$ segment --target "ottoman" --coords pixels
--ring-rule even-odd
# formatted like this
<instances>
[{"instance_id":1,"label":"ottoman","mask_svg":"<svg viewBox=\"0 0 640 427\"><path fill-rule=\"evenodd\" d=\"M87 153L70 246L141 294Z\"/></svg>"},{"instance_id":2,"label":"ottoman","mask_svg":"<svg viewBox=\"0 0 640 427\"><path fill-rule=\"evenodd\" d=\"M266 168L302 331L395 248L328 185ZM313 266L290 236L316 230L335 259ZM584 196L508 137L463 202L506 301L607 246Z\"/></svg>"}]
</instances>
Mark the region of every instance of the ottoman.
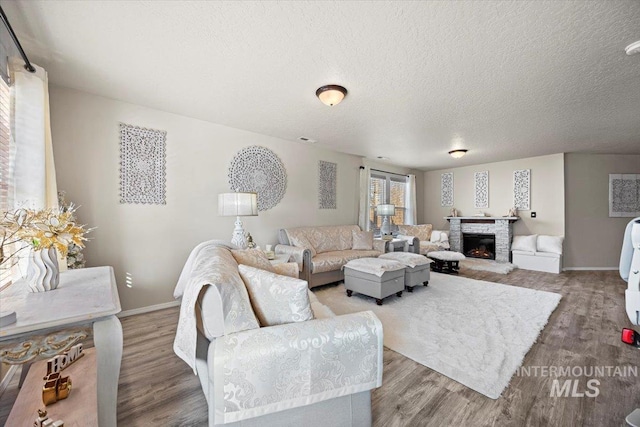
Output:
<instances>
[{"instance_id":1,"label":"ottoman","mask_svg":"<svg viewBox=\"0 0 640 427\"><path fill-rule=\"evenodd\" d=\"M450 274L457 274L459 269L459 261L466 259L466 258L462 253L451 251L436 251L432 252L429 252L427 256L433 260L432 269L434 271Z\"/></svg>"},{"instance_id":2,"label":"ottoman","mask_svg":"<svg viewBox=\"0 0 640 427\"><path fill-rule=\"evenodd\" d=\"M382 305L382 299L394 294L401 297L404 286L405 266L393 260L374 258L363 258L350 261L343 267L344 271L344 284L347 291L347 296L351 297L354 291L355 292L375 298L378 305Z\"/></svg>"},{"instance_id":3,"label":"ottoman","mask_svg":"<svg viewBox=\"0 0 640 427\"><path fill-rule=\"evenodd\" d=\"M405 266L405 273L404 284L408 292L413 292L413 286L422 285L427 286L430 279L430 265L433 261L425 256L414 253L406 252L394 252L381 255L379 258L390 259L399 262Z\"/></svg>"}]
</instances>

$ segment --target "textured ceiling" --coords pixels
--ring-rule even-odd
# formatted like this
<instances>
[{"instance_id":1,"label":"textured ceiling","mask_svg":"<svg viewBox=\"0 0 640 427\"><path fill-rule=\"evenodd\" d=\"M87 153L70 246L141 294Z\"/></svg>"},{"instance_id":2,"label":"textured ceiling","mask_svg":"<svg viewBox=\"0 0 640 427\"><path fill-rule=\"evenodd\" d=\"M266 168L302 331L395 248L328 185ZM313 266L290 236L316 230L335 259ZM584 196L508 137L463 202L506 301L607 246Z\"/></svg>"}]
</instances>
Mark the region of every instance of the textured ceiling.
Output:
<instances>
[{"instance_id":1,"label":"textured ceiling","mask_svg":"<svg viewBox=\"0 0 640 427\"><path fill-rule=\"evenodd\" d=\"M306 2L0 1L30 57L49 71L51 83L292 141L301 135L317 140L319 146L368 157L385 156L394 164L427 170L563 152L640 153L640 55L626 56L623 48L640 38L640 1L553 1L411 2ZM347 86L349 94L340 105L330 108L317 101L315 90L326 83ZM469 155L455 161L446 154L451 148L469 148Z\"/></svg>"}]
</instances>

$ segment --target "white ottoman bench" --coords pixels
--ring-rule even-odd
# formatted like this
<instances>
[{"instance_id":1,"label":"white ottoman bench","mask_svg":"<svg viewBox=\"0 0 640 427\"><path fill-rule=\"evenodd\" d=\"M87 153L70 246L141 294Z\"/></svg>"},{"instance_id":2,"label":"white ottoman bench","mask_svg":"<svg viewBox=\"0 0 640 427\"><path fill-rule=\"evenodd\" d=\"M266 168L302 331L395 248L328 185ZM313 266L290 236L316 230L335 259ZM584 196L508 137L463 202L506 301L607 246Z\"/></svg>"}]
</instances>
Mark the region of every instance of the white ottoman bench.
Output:
<instances>
[{"instance_id":1,"label":"white ottoman bench","mask_svg":"<svg viewBox=\"0 0 640 427\"><path fill-rule=\"evenodd\" d=\"M462 253L451 251L436 251L432 252L429 252L427 256L435 262L431 266L433 271L450 274L457 274L459 269L459 261L466 259L466 258Z\"/></svg>"},{"instance_id":2,"label":"white ottoman bench","mask_svg":"<svg viewBox=\"0 0 640 427\"><path fill-rule=\"evenodd\" d=\"M405 266L395 261L387 259L371 258L363 258L350 261L343 267L344 271L344 284L347 291L347 296L351 297L354 291L355 292L375 298L378 305L382 305L382 300L387 297L395 293L400 298L404 287Z\"/></svg>"},{"instance_id":3,"label":"white ottoman bench","mask_svg":"<svg viewBox=\"0 0 640 427\"><path fill-rule=\"evenodd\" d=\"M404 252L393 252L380 255L380 258L394 260L404 265L405 269L404 284L408 292L413 292L413 287L420 285L427 286L430 279L430 265L433 261L425 256L414 253Z\"/></svg>"}]
</instances>

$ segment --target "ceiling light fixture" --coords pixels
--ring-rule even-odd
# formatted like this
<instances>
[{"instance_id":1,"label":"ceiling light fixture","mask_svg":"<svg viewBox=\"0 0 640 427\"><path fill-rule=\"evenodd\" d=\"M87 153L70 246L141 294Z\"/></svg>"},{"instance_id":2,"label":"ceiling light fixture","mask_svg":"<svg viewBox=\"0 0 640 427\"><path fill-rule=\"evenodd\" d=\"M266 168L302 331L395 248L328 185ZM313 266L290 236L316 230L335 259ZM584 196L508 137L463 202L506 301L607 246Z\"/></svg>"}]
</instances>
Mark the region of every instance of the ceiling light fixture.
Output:
<instances>
[{"instance_id":1,"label":"ceiling light fixture","mask_svg":"<svg viewBox=\"0 0 640 427\"><path fill-rule=\"evenodd\" d=\"M627 55L631 55L635 54L640 53L640 41L637 41L627 46L625 49Z\"/></svg>"},{"instance_id":2,"label":"ceiling light fixture","mask_svg":"<svg viewBox=\"0 0 640 427\"><path fill-rule=\"evenodd\" d=\"M457 149L455 150L449 151L448 154L457 159L462 157L469 151L466 149Z\"/></svg>"},{"instance_id":3,"label":"ceiling light fixture","mask_svg":"<svg viewBox=\"0 0 640 427\"><path fill-rule=\"evenodd\" d=\"M328 106L332 106L336 105L342 101L347 94L347 89L341 86L337 85L328 85L317 88L316 95L324 104Z\"/></svg>"}]
</instances>

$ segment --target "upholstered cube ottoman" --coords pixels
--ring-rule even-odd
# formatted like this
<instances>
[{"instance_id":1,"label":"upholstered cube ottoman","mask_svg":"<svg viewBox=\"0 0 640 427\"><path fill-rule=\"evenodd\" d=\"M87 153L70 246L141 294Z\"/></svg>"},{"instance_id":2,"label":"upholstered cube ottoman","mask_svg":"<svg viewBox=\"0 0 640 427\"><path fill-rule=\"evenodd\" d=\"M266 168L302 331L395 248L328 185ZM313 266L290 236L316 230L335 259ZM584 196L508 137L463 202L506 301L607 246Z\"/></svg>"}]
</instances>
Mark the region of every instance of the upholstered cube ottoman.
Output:
<instances>
[{"instance_id":1,"label":"upholstered cube ottoman","mask_svg":"<svg viewBox=\"0 0 640 427\"><path fill-rule=\"evenodd\" d=\"M355 292L375 298L378 305L382 305L382 300L387 297L395 293L399 298L404 290L405 270L405 266L399 262L389 259L371 258L362 258L350 261L344 266L344 284L349 298Z\"/></svg>"},{"instance_id":2,"label":"upholstered cube ottoman","mask_svg":"<svg viewBox=\"0 0 640 427\"><path fill-rule=\"evenodd\" d=\"M429 252L427 256L433 260L432 269L438 272L450 274L457 274L459 269L459 261L466 259L466 257L461 253L453 251L437 251L433 252Z\"/></svg>"},{"instance_id":3,"label":"upholstered cube ottoman","mask_svg":"<svg viewBox=\"0 0 640 427\"><path fill-rule=\"evenodd\" d=\"M405 266L405 287L409 292L413 292L413 287L420 285L427 286L430 279L430 265L433 261L425 256L414 253L406 252L385 253L378 258L389 259L399 262Z\"/></svg>"}]
</instances>

